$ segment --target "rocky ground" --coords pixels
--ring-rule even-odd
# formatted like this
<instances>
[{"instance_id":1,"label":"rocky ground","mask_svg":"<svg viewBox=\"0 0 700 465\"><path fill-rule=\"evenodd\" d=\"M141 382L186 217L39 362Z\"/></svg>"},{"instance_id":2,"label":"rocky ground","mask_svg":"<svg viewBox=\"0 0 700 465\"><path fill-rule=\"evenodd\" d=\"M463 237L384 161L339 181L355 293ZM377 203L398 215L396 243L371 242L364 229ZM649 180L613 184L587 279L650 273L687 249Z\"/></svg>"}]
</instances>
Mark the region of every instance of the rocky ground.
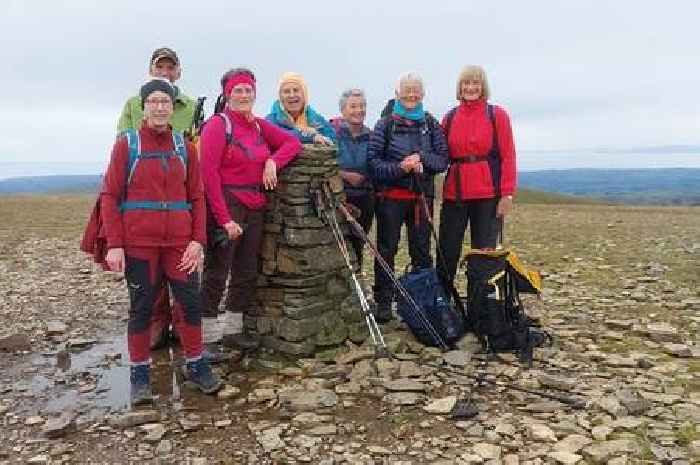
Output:
<instances>
[{"instance_id":1,"label":"rocky ground","mask_svg":"<svg viewBox=\"0 0 700 465\"><path fill-rule=\"evenodd\" d=\"M385 328L394 359L376 359L368 346L349 346L313 359L287 360L265 352L218 367L227 387L214 399L189 391L182 383L177 354L163 351L154 355L157 400L152 408L130 411L126 407L128 391L124 336L127 296L121 277L100 271L77 251L77 241L92 201L84 197L3 197L0 202L0 349L0 463L184 463L451 464L700 463L700 292L700 208L642 208L587 205L518 205L506 231L507 241L517 249L523 261L545 273L545 292L541 300L528 299L526 304L555 337L554 347L537 351L534 367L528 371L509 356L485 364L474 352L475 342L467 337L456 351L444 353L418 345L397 323ZM450 414L455 403L471 398L479 413L472 419L454 419ZM503 385L586 401L575 406Z\"/></svg>"}]
</instances>

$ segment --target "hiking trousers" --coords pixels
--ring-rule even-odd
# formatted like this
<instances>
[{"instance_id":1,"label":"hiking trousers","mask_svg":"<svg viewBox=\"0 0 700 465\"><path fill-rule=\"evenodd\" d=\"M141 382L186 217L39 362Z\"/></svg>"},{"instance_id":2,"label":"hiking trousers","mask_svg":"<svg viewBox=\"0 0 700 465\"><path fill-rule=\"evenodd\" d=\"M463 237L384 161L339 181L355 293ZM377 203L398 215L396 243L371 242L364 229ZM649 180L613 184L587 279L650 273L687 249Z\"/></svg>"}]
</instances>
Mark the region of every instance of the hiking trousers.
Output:
<instances>
[{"instance_id":1,"label":"hiking trousers","mask_svg":"<svg viewBox=\"0 0 700 465\"><path fill-rule=\"evenodd\" d=\"M408 247L412 268L426 268L432 266L432 259L430 253L430 225L425 215L421 200L398 200L385 197L378 201L376 206L377 228L377 247L381 256L387 263L392 271L394 270L395 258L400 240L402 226L405 224L407 228ZM390 278L384 271L376 259L374 265L375 280L374 295L376 303L384 303L391 302L394 294L394 286ZM427 199L428 208L432 217L432 199Z\"/></svg>"},{"instance_id":2,"label":"hiking trousers","mask_svg":"<svg viewBox=\"0 0 700 465\"><path fill-rule=\"evenodd\" d=\"M470 230L471 249L494 249L497 245L500 228L500 221L496 214L498 199L492 198L490 199L479 199L460 201L444 200L442 204L439 232L439 246L445 260L438 260L437 267L440 278L445 282L453 283L463 248L463 242L467 226Z\"/></svg>"},{"instance_id":3,"label":"hiking trousers","mask_svg":"<svg viewBox=\"0 0 700 465\"><path fill-rule=\"evenodd\" d=\"M226 311L237 313L249 314L252 307L257 285L259 257L263 234L264 220L264 210L253 210L248 208L229 193L225 192L228 209L232 219L242 227L244 233L233 241L228 241L224 247L217 247L210 238L205 259L202 300L203 300L203 317L208 318L217 318L219 311L219 307L228 279L229 283L225 306ZM209 211L207 227L211 239L211 234L215 228L219 227Z\"/></svg>"},{"instance_id":4,"label":"hiking trousers","mask_svg":"<svg viewBox=\"0 0 700 465\"><path fill-rule=\"evenodd\" d=\"M129 291L130 303L127 338L130 362L134 364L148 363L150 359L151 321L154 304L162 288L163 281L167 281L174 295L173 310L173 321L176 327L185 356L189 360L198 358L202 352L200 299L199 292L199 273L188 274L177 269L186 247L125 247L126 265L125 275Z\"/></svg>"},{"instance_id":5,"label":"hiking trousers","mask_svg":"<svg viewBox=\"0 0 700 465\"><path fill-rule=\"evenodd\" d=\"M360 217L356 219L366 234L369 234L374 217L375 204L374 201L374 194L371 190L364 194L354 195L346 194L347 201L360 210ZM364 245L364 240L351 230L349 240L357 257L358 269L362 270L362 256Z\"/></svg>"}]
</instances>

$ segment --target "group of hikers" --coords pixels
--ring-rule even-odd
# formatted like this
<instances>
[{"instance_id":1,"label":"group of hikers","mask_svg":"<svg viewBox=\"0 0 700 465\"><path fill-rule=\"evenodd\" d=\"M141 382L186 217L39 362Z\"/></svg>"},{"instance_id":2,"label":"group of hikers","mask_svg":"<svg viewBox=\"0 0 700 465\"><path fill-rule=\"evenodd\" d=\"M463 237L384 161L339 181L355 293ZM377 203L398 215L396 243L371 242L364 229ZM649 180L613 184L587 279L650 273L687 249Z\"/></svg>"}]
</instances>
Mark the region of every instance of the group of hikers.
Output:
<instances>
[{"instance_id":1,"label":"group of hikers","mask_svg":"<svg viewBox=\"0 0 700 465\"><path fill-rule=\"evenodd\" d=\"M420 75L412 72L399 76L394 96L372 130L365 124L367 99L362 89L352 88L341 92L339 103L340 116L327 120L310 106L308 86L300 73L285 73L279 78L278 97L265 119L252 113L257 94L255 73L246 68L231 69L221 77L221 92L215 114L203 124L197 145L182 133L192 127L195 101L175 85L182 71L179 56L170 48L159 48L150 56L149 79L125 105L118 124L118 132L98 203L98 224L105 241L99 260L108 269L125 273L130 299L128 334L132 404L150 402L150 351L162 344L171 322L185 354L187 379L205 393L215 393L222 384L210 366L225 356L220 347L246 349L256 347L260 338L243 323L243 317L252 309L259 265L267 191L276 189L279 172L300 154L304 144L335 146L347 202L353 205L362 228L368 233L376 216L377 251L393 270L402 228L406 224L408 248L412 267L432 267L430 242L436 175L446 172L441 205L438 246L445 258L437 263L439 278L452 286L461 254L465 232L469 226L472 248L493 249L497 246L502 217L510 213L516 180L515 153L509 117L504 109L489 103L489 86L484 69L476 65L466 66L457 77L456 98L459 103L440 122L422 106L426 88ZM375 261L374 316L380 324L392 320L393 287L388 275ZM363 239L350 238L361 268ZM225 312L218 311L225 291Z\"/></svg>"}]
</instances>

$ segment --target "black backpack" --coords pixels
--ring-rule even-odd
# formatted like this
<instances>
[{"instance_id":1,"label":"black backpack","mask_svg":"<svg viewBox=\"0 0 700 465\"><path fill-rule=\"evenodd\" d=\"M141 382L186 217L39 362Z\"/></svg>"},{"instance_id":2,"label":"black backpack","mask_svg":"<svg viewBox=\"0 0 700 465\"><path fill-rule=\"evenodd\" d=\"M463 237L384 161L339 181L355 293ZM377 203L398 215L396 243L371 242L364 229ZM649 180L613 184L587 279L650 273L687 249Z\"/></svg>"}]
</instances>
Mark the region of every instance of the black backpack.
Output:
<instances>
[{"instance_id":1,"label":"black backpack","mask_svg":"<svg viewBox=\"0 0 700 465\"><path fill-rule=\"evenodd\" d=\"M533 349L552 342L549 334L537 328L536 322L527 316L520 296L521 292L538 294L542 291L539 274L526 270L513 253L507 250L474 251L467 256L467 306L471 329L482 341L490 352L516 352L521 361L532 364Z\"/></svg>"}]
</instances>

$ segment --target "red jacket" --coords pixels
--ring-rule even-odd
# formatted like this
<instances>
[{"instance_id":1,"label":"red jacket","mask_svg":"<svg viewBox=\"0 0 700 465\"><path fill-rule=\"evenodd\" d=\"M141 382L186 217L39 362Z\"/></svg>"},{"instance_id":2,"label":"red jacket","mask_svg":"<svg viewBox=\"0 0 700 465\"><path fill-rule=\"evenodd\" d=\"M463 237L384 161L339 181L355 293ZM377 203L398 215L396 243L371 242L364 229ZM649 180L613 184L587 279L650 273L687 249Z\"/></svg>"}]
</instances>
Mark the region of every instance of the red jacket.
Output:
<instances>
[{"instance_id":1,"label":"red jacket","mask_svg":"<svg viewBox=\"0 0 700 465\"><path fill-rule=\"evenodd\" d=\"M187 176L182 161L176 156L170 156L166 170L159 158L139 159L125 195L125 187L129 157L126 137L120 137L113 146L110 163L104 178L101 194L101 213L107 237L107 247L111 249L127 246L148 247L173 247L186 245L193 240L206 245L206 218L205 202L198 158L193 144L187 142ZM170 151L174 149L171 130L160 133L148 128L145 123L138 131L142 152ZM139 209L127 210L122 214L119 209L122 199L130 201L185 201L191 204L191 210L151 210Z\"/></svg>"},{"instance_id":2,"label":"red jacket","mask_svg":"<svg viewBox=\"0 0 700 465\"><path fill-rule=\"evenodd\" d=\"M225 109L233 127L233 140L237 142L227 146L226 141L225 123L221 117L212 117L204 127L200 141L202 170L208 205L219 225L223 225L232 221L224 197L224 185L250 186L262 186L262 178L265 162L270 158L274 161L279 171L301 152L302 146L298 139L291 133L263 119L255 117L253 121L248 121L240 113ZM247 207L254 210L262 209L266 203L265 193L242 190L231 190L232 194ZM237 144L239 143L247 149L248 154Z\"/></svg>"},{"instance_id":3,"label":"red jacket","mask_svg":"<svg viewBox=\"0 0 700 465\"><path fill-rule=\"evenodd\" d=\"M495 196L491 174L486 158L492 146L493 129L487 113L487 102L483 99L473 102L462 102L455 111L449 129L447 125L447 117L443 118L442 125L447 137L451 166L448 171L443 190L443 199L457 200L457 189L456 170L460 172L461 195L462 200L491 198ZM500 187L502 196L514 194L516 186L516 171L515 150L509 116L503 108L494 106L495 122L501 162L501 176ZM485 157L483 162L467 163L453 163L452 160L469 155Z\"/></svg>"}]
</instances>

